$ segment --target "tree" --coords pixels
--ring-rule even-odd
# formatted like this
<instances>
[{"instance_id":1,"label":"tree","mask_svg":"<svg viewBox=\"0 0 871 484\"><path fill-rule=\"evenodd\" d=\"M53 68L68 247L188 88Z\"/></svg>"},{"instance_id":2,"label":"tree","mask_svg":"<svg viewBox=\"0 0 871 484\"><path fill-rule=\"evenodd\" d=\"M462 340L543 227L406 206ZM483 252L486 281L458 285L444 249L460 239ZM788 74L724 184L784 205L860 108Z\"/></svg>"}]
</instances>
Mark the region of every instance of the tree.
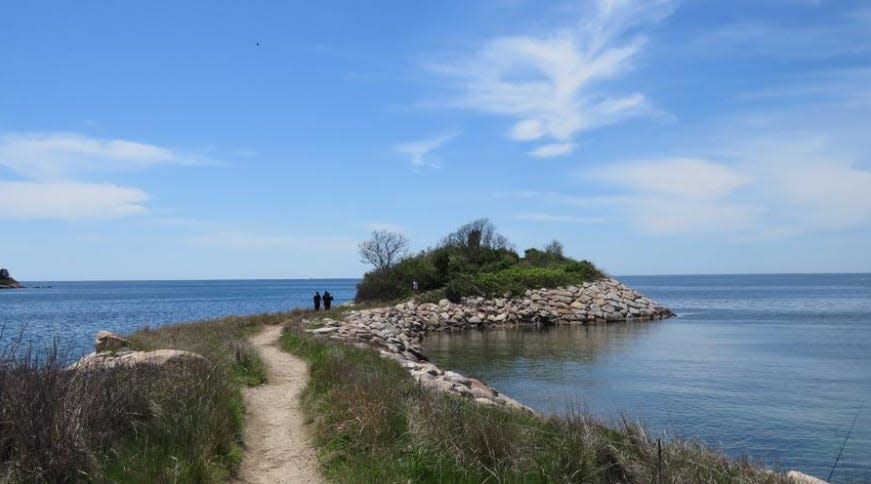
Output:
<instances>
[{"instance_id":1,"label":"tree","mask_svg":"<svg viewBox=\"0 0 871 484\"><path fill-rule=\"evenodd\" d=\"M0 279L5 279L10 278L10 275L7 269L3 268L1 269L0 270Z\"/></svg>"},{"instance_id":2,"label":"tree","mask_svg":"<svg viewBox=\"0 0 871 484\"><path fill-rule=\"evenodd\" d=\"M560 257L563 257L563 244L557 240L553 240L545 246L544 250L547 254Z\"/></svg>"},{"instance_id":3,"label":"tree","mask_svg":"<svg viewBox=\"0 0 871 484\"><path fill-rule=\"evenodd\" d=\"M406 237L399 233L381 230L372 232L372 238L359 244L359 248L362 262L368 263L373 265L377 271L384 271L390 268L393 264L401 259L406 254L408 246L408 241Z\"/></svg>"},{"instance_id":4,"label":"tree","mask_svg":"<svg viewBox=\"0 0 871 484\"><path fill-rule=\"evenodd\" d=\"M471 253L475 253L480 249L508 249L510 245L507 238L497 233L494 225L486 218L482 218L461 226L455 231L444 238L441 244L442 247L449 247L462 249Z\"/></svg>"}]
</instances>

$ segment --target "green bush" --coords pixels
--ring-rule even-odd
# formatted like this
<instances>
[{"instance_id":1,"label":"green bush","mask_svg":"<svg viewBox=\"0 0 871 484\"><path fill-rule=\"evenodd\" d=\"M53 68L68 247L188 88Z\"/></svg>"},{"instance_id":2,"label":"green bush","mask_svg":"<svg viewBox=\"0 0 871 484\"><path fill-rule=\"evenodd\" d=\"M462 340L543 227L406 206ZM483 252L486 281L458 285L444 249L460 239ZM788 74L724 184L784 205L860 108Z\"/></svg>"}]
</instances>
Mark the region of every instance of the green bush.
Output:
<instances>
[{"instance_id":1,"label":"green bush","mask_svg":"<svg viewBox=\"0 0 871 484\"><path fill-rule=\"evenodd\" d=\"M421 292L443 291L449 299L456 301L465 296L479 296L490 297L501 296L507 292L514 296L521 294L527 289L572 284L598 279L604 275L589 261L579 261L554 253L543 252L537 249L527 249L523 258L509 248L480 248L471 253L466 249L448 246L430 250L408 258L387 269L367 273L357 287L356 301L392 301L412 296L412 282L417 281Z\"/></svg>"}]
</instances>

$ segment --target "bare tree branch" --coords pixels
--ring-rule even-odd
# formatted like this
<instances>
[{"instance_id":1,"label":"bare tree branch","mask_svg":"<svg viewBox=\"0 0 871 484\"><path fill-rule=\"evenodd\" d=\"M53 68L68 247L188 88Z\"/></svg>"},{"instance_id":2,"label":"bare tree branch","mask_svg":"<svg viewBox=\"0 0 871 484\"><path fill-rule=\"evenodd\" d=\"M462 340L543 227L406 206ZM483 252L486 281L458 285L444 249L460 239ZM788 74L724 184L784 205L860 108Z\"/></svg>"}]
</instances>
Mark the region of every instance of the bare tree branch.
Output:
<instances>
[{"instance_id":1,"label":"bare tree branch","mask_svg":"<svg viewBox=\"0 0 871 484\"><path fill-rule=\"evenodd\" d=\"M408 246L408 241L406 237L400 233L385 231L372 231L372 238L359 244L360 253L362 262L368 263L374 266L376 270L383 271L390 268L394 263L399 261L406 254Z\"/></svg>"}]
</instances>

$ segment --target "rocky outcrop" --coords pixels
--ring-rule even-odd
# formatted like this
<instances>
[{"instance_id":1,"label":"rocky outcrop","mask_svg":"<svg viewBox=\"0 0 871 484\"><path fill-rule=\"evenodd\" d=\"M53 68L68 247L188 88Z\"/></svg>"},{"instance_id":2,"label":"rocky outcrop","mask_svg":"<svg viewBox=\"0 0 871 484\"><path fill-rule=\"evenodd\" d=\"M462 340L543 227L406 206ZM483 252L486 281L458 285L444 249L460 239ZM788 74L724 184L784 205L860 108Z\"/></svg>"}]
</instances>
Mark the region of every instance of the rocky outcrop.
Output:
<instances>
[{"instance_id":1,"label":"rocky outcrop","mask_svg":"<svg viewBox=\"0 0 871 484\"><path fill-rule=\"evenodd\" d=\"M19 288L23 287L15 279L11 277L8 270L3 267L0 271L0 289Z\"/></svg>"},{"instance_id":2,"label":"rocky outcrop","mask_svg":"<svg viewBox=\"0 0 871 484\"><path fill-rule=\"evenodd\" d=\"M471 328L504 327L526 324L546 325L565 324L591 324L619 321L663 319L674 315L670 310L652 301L616 280L604 279L567 287L529 290L520 298L467 298L457 304L442 299L439 303L418 303L411 301L388 307L347 312L344 320L322 319L323 327L307 330L313 334L354 345L375 348L382 356L399 361L422 386L449 392L473 399L482 404L507 406L532 411L527 407L500 393L479 380L465 377L455 372L442 370L428 360L420 344L428 332L456 331Z\"/></svg>"},{"instance_id":3,"label":"rocky outcrop","mask_svg":"<svg viewBox=\"0 0 871 484\"><path fill-rule=\"evenodd\" d=\"M162 349L151 351L136 351L131 348L128 340L108 331L98 331L95 341L95 351L82 357L67 368L74 370L101 368L151 366L164 367L176 365L183 367L188 367L202 365L210 365L209 361L199 354L182 350Z\"/></svg>"},{"instance_id":4,"label":"rocky outcrop","mask_svg":"<svg viewBox=\"0 0 871 484\"><path fill-rule=\"evenodd\" d=\"M309 333L360 347L372 348L379 352L382 356L396 361L410 372L413 378L423 387L449 392L473 399L482 404L506 406L532 412L529 408L495 390L477 379L465 377L455 372L442 370L428 360L420 344L424 334L424 326L416 321L409 324L388 322L382 319L369 317L373 314L378 314L378 310L369 310L350 313L350 317L342 321L324 318L322 327L307 330Z\"/></svg>"}]
</instances>

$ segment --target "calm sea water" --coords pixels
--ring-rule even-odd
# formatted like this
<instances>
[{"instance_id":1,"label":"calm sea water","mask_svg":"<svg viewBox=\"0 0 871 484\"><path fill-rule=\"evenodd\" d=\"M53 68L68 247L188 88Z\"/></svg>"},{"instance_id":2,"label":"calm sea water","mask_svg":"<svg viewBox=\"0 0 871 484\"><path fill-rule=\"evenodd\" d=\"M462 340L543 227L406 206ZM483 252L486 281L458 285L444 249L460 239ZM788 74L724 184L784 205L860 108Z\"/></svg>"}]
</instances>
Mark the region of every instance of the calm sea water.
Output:
<instances>
[{"instance_id":1,"label":"calm sea water","mask_svg":"<svg viewBox=\"0 0 871 484\"><path fill-rule=\"evenodd\" d=\"M859 415L833 479L837 482L871 482L871 274L844 275L661 276L619 278L646 295L672 308L679 317L659 322L615 324L583 328L560 327L543 330L494 330L430 336L423 342L429 356L441 366L480 377L507 394L543 412L561 412L580 407L609 421L624 415L642 421L653 434L697 438L734 456L748 455L772 465L827 477L853 420Z\"/></svg>"},{"instance_id":2,"label":"calm sea water","mask_svg":"<svg viewBox=\"0 0 871 484\"><path fill-rule=\"evenodd\" d=\"M94 334L103 328L120 333L128 333L147 325L153 327L184 321L267 312L285 311L300 307L308 307L315 292L329 291L334 297L333 305L337 305L352 299L356 290L357 279L306 279L302 280L189 281L112 281L90 282L21 282L28 286L52 286L14 290L0 290L0 328L4 328L1 343L23 336L25 341L31 341L38 347L43 347L58 338L63 348L73 358L92 350Z\"/></svg>"}]
</instances>

